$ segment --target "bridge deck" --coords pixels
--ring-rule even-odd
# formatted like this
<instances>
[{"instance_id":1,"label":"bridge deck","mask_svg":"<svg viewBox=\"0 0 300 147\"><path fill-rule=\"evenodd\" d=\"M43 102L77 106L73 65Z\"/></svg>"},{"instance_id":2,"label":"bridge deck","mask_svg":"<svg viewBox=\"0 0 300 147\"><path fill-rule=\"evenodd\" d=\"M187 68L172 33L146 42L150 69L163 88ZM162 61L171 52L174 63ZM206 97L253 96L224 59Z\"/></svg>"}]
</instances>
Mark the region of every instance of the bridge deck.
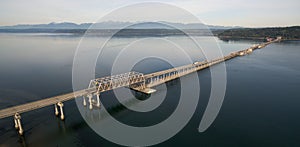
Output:
<instances>
[{"instance_id":1,"label":"bridge deck","mask_svg":"<svg viewBox=\"0 0 300 147\"><path fill-rule=\"evenodd\" d=\"M21 113L37 109L51 105L53 105L59 102L67 101L71 99L75 98L75 96L80 96L85 95L90 92L88 89L83 89L85 90L82 90L66 94L61 95L48 98L47 98L40 100L19 105L4 109L0 110L0 119L3 118L7 117L12 116L16 113Z\"/></svg>"}]
</instances>

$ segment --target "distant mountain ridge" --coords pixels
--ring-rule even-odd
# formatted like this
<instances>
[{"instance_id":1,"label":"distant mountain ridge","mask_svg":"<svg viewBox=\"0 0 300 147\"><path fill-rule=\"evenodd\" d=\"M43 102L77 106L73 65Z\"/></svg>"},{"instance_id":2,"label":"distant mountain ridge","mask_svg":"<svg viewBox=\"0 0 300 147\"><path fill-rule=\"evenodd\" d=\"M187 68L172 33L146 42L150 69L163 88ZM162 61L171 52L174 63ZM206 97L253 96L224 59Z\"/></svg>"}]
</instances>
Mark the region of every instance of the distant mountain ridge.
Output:
<instances>
[{"instance_id":1,"label":"distant mountain ridge","mask_svg":"<svg viewBox=\"0 0 300 147\"><path fill-rule=\"evenodd\" d=\"M236 28L240 28L242 27L218 26L211 25L207 25L200 23L186 23L188 24L182 23L162 22L125 22L109 21L105 21L107 22L93 23L84 23L78 24L70 22L66 22L58 23L53 22L48 24L21 24L10 26L0 26L0 29L56 29L54 30L61 29L88 29L92 24L94 29L119 29L128 26L127 29L176 29L174 28L183 29L206 29L208 28L214 30L224 30Z\"/></svg>"},{"instance_id":2,"label":"distant mountain ridge","mask_svg":"<svg viewBox=\"0 0 300 147\"><path fill-rule=\"evenodd\" d=\"M0 26L0 29L85 29L89 28L89 26L93 23L87 23L79 24L68 22L59 23L51 22L53 23L45 24L21 24L10 26Z\"/></svg>"}]
</instances>

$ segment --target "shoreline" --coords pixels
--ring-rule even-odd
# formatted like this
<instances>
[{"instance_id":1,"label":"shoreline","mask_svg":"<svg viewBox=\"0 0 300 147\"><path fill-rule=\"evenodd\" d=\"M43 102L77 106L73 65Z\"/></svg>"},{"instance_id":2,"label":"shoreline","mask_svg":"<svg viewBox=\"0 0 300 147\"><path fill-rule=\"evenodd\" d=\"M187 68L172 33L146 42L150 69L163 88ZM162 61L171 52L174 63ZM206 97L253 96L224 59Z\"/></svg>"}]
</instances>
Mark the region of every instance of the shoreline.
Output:
<instances>
[{"instance_id":1,"label":"shoreline","mask_svg":"<svg viewBox=\"0 0 300 147\"><path fill-rule=\"evenodd\" d=\"M221 40L257 40L261 41L262 40L266 40L266 38L264 37L250 37L234 36L220 36L216 35L216 37L217 37ZM283 38L282 41L300 41L300 39L294 38L289 38L287 39Z\"/></svg>"}]
</instances>

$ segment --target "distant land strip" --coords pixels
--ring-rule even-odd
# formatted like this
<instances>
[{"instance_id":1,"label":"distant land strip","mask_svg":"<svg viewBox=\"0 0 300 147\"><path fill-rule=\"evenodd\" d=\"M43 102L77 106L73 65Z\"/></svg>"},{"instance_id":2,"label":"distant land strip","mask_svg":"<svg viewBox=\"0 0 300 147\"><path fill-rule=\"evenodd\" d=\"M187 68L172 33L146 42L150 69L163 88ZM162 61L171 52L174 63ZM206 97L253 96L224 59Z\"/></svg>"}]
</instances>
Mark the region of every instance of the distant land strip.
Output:
<instances>
[{"instance_id":1,"label":"distant land strip","mask_svg":"<svg viewBox=\"0 0 300 147\"><path fill-rule=\"evenodd\" d=\"M145 36L181 36L185 35L200 36L213 36L213 34L210 30L200 29L188 29L184 30L174 29L120 29L122 30L116 29L0 29L0 32L5 33L68 33L76 35L82 35L86 33L86 34L94 36L109 36L113 35L119 37L126 37Z\"/></svg>"},{"instance_id":2,"label":"distant land strip","mask_svg":"<svg viewBox=\"0 0 300 147\"><path fill-rule=\"evenodd\" d=\"M185 35L198 36L216 36L223 40L247 39L263 40L268 37L276 38L278 36L282 36L284 40L300 40L300 26L294 26L290 27L285 27L263 28L245 28L227 29L221 30L223 29L213 29L209 30L205 29L185 29L181 30L171 29L124 29L120 30L116 29L40 29L36 28L32 29L0 29L0 33L59 33L66 33L74 35L82 35L86 33L93 36L109 36L113 35L117 37L126 37L149 36L181 36Z\"/></svg>"},{"instance_id":3,"label":"distant land strip","mask_svg":"<svg viewBox=\"0 0 300 147\"><path fill-rule=\"evenodd\" d=\"M284 27L264 28L244 28L234 29L224 30L220 32L215 33L216 36L223 40L242 39L264 39L267 37L275 38L278 36L282 36L284 40L300 40L300 26L293 26L291 27Z\"/></svg>"}]
</instances>

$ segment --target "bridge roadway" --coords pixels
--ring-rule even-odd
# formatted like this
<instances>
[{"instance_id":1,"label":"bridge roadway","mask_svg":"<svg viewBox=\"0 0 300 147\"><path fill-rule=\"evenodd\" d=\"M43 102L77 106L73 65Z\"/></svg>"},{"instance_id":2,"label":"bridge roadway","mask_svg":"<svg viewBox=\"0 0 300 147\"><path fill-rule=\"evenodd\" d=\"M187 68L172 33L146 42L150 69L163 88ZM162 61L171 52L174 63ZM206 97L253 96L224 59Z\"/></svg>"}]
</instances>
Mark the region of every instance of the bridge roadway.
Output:
<instances>
[{"instance_id":1,"label":"bridge roadway","mask_svg":"<svg viewBox=\"0 0 300 147\"><path fill-rule=\"evenodd\" d=\"M12 116L16 113L21 113L30 111L44 107L51 105L57 104L58 102L62 102L70 100L76 97L75 96L75 95L79 97L80 96L86 95L92 91L88 89L83 89L85 90L82 90L65 94L39 100L32 102L28 102L30 103L23 104L0 110L0 119L3 118L7 117Z\"/></svg>"},{"instance_id":2,"label":"bridge roadway","mask_svg":"<svg viewBox=\"0 0 300 147\"><path fill-rule=\"evenodd\" d=\"M150 79L150 81L148 85L145 87L153 87L172 80L191 73L193 72L207 68L211 66L219 63L233 58L237 56L242 56L250 53L257 49L260 49L274 42L280 41L282 39L276 39L274 40L269 42L258 44L244 50L238 51L230 54L221 58L216 59L209 62L208 61L196 62L194 64L190 64L178 67L152 73L145 75L144 74L145 79ZM142 89L136 88L132 88L139 91L142 91ZM170 75L168 76L164 76L167 74L169 74ZM159 79L163 79L161 80L157 80L157 78ZM173 76L171 75L173 72ZM154 82L151 81L155 80L154 81Z\"/></svg>"},{"instance_id":3,"label":"bridge roadway","mask_svg":"<svg viewBox=\"0 0 300 147\"><path fill-rule=\"evenodd\" d=\"M140 85L133 87L131 87L132 89L146 93L151 93L156 91L150 88L158 85L172 80L191 73L211 66L238 56L242 56L250 53L254 50L262 48L270 44L271 43L281 41L281 37L276 39L268 42L255 45L247 49L235 52L221 58L209 61L195 62L195 63L182 66L161 71L144 75L144 85ZM55 104L55 108L57 112L57 104L66 101L73 99L77 97L86 96L97 93L97 87L89 87L89 88L74 92L69 93L40 100L23 104L0 110L0 119L11 116L22 113L30 111ZM110 85L109 88L102 90L101 92L109 90L123 86L130 86L130 84L137 84L129 80L126 84L126 80L124 85L120 84L118 87L114 87L112 83L107 83ZM89 99L89 102L92 103L91 99ZM109 80L112 81L111 77ZM86 103L85 100L84 98L84 103ZM58 111L57 113L56 115L58 115ZM99 99L99 93L98 98Z\"/></svg>"}]
</instances>

